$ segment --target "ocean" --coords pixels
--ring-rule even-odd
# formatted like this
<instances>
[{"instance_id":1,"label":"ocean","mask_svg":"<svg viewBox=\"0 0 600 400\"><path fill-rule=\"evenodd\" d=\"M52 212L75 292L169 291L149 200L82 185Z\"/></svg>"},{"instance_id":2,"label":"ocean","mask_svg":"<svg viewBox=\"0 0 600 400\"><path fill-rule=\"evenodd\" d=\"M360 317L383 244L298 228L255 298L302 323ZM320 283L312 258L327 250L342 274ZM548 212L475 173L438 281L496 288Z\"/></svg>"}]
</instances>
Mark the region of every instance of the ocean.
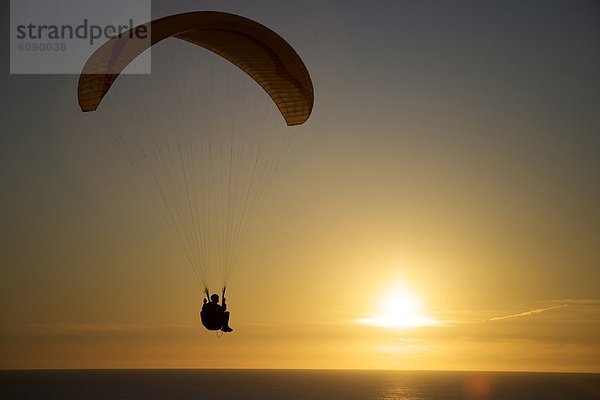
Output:
<instances>
[{"instance_id":1,"label":"ocean","mask_svg":"<svg viewBox=\"0 0 600 400\"><path fill-rule=\"evenodd\" d=\"M527 399L556 400L600 399L600 374L560 373L467 372L401 371L294 370L21 370L17 371L0 371L0 400L53 400L57 399L90 400L94 399L111 400L157 399L192 400L210 399L225 400L259 399L264 400L419 400L472 399L517 400Z\"/></svg>"}]
</instances>

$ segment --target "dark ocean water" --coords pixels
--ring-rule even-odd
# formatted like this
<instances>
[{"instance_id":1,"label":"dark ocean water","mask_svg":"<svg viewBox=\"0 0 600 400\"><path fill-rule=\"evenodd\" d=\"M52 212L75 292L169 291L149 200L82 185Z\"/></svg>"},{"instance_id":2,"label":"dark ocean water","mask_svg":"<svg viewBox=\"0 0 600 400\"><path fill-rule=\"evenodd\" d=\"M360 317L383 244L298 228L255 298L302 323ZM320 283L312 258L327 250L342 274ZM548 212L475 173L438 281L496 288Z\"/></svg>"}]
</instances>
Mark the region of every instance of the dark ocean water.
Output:
<instances>
[{"instance_id":1,"label":"dark ocean water","mask_svg":"<svg viewBox=\"0 0 600 400\"><path fill-rule=\"evenodd\" d=\"M0 371L0 400L23 399L46 400L65 399L83 400L94 399L118 400L145 399L207 399L230 400L236 399L319 400L323 399L356 400L380 400L403 399L408 400L481 399L514 400L528 399L553 400L600 399L600 374L442 372L285 370L50 370L40 371Z\"/></svg>"}]
</instances>

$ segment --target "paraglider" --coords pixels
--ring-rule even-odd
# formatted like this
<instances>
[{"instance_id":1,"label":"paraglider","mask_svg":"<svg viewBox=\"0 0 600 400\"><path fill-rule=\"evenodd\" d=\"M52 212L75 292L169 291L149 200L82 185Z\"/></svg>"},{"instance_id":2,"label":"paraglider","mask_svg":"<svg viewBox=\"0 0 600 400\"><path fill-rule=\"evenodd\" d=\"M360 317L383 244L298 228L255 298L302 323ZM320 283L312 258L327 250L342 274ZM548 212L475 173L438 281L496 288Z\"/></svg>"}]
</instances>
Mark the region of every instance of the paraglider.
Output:
<instances>
[{"instance_id":1,"label":"paraglider","mask_svg":"<svg viewBox=\"0 0 600 400\"><path fill-rule=\"evenodd\" d=\"M280 156L288 147L292 138L289 128L282 129L273 116L278 111L288 127L303 124L312 112L314 97L310 76L301 58L282 37L259 23L237 15L213 11L198 11L163 17L133 28L146 27L150 37L123 34L113 38L97 49L87 61L79 77L78 102L82 112L92 112L98 123L124 151L127 158L149 190L155 194L167 220L171 225L206 296L201 313L202 324L209 330L231 331L224 294L230 276L260 205L279 165ZM152 47L152 72L150 76L126 75L126 68L139 61L139 56ZM221 275L221 305L217 293L209 298L209 285L215 273Z\"/></svg>"},{"instance_id":2,"label":"paraglider","mask_svg":"<svg viewBox=\"0 0 600 400\"><path fill-rule=\"evenodd\" d=\"M219 295L215 293L210 296L207 290L205 293L207 298L203 299L203 306L200 313L202 325L209 330L219 330L226 333L232 332L233 330L229 325L229 320L230 314L227 310L225 295L226 288L223 288L221 300L221 304L219 306Z\"/></svg>"}]
</instances>

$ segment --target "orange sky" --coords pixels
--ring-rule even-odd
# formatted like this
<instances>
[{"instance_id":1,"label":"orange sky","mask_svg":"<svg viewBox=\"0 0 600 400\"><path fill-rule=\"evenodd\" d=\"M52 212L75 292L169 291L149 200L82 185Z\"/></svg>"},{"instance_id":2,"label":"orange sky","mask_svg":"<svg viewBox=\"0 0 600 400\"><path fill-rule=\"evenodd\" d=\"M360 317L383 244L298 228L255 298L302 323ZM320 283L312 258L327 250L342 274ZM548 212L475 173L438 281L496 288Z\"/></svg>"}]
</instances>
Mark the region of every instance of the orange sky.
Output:
<instances>
[{"instance_id":1,"label":"orange sky","mask_svg":"<svg viewBox=\"0 0 600 400\"><path fill-rule=\"evenodd\" d=\"M0 368L324 368L578 371L600 372L599 226L598 95L598 29L585 7L566 10L554 4L543 17L526 5L515 16L498 4L498 10L450 8L443 13L407 2L371 10L331 2L319 9L301 4L292 16L283 5L254 7L229 2L226 10L254 18L277 31L294 45L312 73L316 96L314 115L298 132L264 203L230 282L228 299L235 333L219 339L198 324L201 291L177 242L125 160L106 137L80 131L84 122L74 103L76 77L10 76L5 70L2 77L5 129L0 142L0 178L3 183L0 241L2 245L0 292ZM432 326L392 328L365 325L357 321L381 312L381 294L409 287L422 304L419 314L438 321ZM199 7L183 1L155 5L155 17ZM46 88L35 99L11 94L28 92L40 86Z\"/></svg>"}]
</instances>

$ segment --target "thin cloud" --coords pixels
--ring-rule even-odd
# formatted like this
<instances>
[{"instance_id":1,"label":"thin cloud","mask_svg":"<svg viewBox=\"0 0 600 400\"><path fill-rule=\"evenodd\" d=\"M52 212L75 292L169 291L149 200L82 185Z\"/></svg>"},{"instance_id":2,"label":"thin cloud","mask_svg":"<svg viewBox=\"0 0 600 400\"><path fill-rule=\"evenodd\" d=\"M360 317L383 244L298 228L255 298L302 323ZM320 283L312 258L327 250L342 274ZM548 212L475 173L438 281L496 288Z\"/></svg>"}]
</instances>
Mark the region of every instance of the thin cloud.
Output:
<instances>
[{"instance_id":1,"label":"thin cloud","mask_svg":"<svg viewBox=\"0 0 600 400\"><path fill-rule=\"evenodd\" d=\"M600 305L600 299L552 299L554 300L549 300L548 303L559 303L567 305L567 304L578 305Z\"/></svg>"},{"instance_id":2,"label":"thin cloud","mask_svg":"<svg viewBox=\"0 0 600 400\"><path fill-rule=\"evenodd\" d=\"M162 329L180 329L189 327L182 325L147 325L118 323L96 324L74 323L43 323L41 324L31 324L19 326L7 327L0 330L2 333L39 334L43 335L48 334L64 335L77 334L92 334L115 333L142 332L154 331Z\"/></svg>"},{"instance_id":3,"label":"thin cloud","mask_svg":"<svg viewBox=\"0 0 600 400\"><path fill-rule=\"evenodd\" d=\"M495 321L507 319L512 318L523 317L540 314L547 311L559 308L563 308L569 306L566 304L560 304L562 305L558 305L545 308L540 308L520 313L516 314L509 315L491 318L489 321Z\"/></svg>"}]
</instances>

